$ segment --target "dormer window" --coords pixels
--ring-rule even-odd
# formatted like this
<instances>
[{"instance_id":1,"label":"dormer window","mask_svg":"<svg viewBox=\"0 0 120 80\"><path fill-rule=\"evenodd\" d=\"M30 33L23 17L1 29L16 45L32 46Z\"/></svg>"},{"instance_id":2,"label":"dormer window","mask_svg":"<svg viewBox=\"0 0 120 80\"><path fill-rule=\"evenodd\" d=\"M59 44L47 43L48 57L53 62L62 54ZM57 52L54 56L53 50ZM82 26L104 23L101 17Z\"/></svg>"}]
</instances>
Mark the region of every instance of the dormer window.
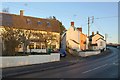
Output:
<instances>
[{"instance_id":1,"label":"dormer window","mask_svg":"<svg viewBox=\"0 0 120 80\"><path fill-rule=\"evenodd\" d=\"M40 21L38 21L37 24L40 25L43 23Z\"/></svg>"},{"instance_id":2,"label":"dormer window","mask_svg":"<svg viewBox=\"0 0 120 80\"><path fill-rule=\"evenodd\" d=\"M27 23L30 24L31 22L31 20L29 19L27 19Z\"/></svg>"},{"instance_id":3,"label":"dormer window","mask_svg":"<svg viewBox=\"0 0 120 80\"><path fill-rule=\"evenodd\" d=\"M50 26L50 22L47 22L47 26Z\"/></svg>"}]
</instances>

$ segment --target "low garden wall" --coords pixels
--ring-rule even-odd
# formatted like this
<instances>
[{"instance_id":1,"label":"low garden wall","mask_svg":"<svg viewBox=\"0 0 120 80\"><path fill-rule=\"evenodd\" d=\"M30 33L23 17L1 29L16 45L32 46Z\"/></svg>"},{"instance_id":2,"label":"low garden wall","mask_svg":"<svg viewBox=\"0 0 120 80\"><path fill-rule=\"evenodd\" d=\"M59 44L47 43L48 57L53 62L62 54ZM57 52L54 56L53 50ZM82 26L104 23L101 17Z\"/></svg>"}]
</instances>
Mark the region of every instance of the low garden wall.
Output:
<instances>
[{"instance_id":1,"label":"low garden wall","mask_svg":"<svg viewBox=\"0 0 120 80\"><path fill-rule=\"evenodd\" d=\"M97 51L81 51L77 54L79 54L79 56L83 57L87 57L88 56L100 54L100 50L95 50Z\"/></svg>"},{"instance_id":2,"label":"low garden wall","mask_svg":"<svg viewBox=\"0 0 120 80\"><path fill-rule=\"evenodd\" d=\"M44 63L56 61L60 61L60 54L58 53L52 53L49 55L36 55L22 56L4 56L2 57L1 55L0 60L2 60L0 63L0 68L10 67L21 66L35 64Z\"/></svg>"}]
</instances>

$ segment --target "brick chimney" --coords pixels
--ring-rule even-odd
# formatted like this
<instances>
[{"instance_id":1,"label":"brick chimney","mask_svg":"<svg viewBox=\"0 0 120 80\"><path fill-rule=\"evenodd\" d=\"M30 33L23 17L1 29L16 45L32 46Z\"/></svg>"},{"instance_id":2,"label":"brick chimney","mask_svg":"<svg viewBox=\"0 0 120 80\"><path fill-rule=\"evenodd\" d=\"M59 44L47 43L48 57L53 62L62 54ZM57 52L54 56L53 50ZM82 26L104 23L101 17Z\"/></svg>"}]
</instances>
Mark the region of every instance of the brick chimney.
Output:
<instances>
[{"instance_id":1,"label":"brick chimney","mask_svg":"<svg viewBox=\"0 0 120 80\"><path fill-rule=\"evenodd\" d=\"M20 10L20 16L23 16L24 12L24 10Z\"/></svg>"},{"instance_id":2,"label":"brick chimney","mask_svg":"<svg viewBox=\"0 0 120 80\"><path fill-rule=\"evenodd\" d=\"M82 31L82 27L78 28L77 28L81 33Z\"/></svg>"},{"instance_id":3,"label":"brick chimney","mask_svg":"<svg viewBox=\"0 0 120 80\"><path fill-rule=\"evenodd\" d=\"M94 32L92 32L92 35L94 35Z\"/></svg>"},{"instance_id":4,"label":"brick chimney","mask_svg":"<svg viewBox=\"0 0 120 80\"><path fill-rule=\"evenodd\" d=\"M71 26L75 27L74 26L74 22L71 22Z\"/></svg>"}]
</instances>

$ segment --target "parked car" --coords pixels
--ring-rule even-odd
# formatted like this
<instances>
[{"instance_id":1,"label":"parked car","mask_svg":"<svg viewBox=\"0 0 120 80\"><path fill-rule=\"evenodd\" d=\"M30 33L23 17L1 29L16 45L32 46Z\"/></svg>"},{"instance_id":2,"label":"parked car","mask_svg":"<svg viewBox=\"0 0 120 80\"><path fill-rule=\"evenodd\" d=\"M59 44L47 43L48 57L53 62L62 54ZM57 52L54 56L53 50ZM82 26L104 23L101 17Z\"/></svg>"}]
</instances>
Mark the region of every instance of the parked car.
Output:
<instances>
[{"instance_id":1,"label":"parked car","mask_svg":"<svg viewBox=\"0 0 120 80\"><path fill-rule=\"evenodd\" d=\"M60 56L62 57L66 57L66 50L64 49L60 49L59 53L60 51Z\"/></svg>"}]
</instances>

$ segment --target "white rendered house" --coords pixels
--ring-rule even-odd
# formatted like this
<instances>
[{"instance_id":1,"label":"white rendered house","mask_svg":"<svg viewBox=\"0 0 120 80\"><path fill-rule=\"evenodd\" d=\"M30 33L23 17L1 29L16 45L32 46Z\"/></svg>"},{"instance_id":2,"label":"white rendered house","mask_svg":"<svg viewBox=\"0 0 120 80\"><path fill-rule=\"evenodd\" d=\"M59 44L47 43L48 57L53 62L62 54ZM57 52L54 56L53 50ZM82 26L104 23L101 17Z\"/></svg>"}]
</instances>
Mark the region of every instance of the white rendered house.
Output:
<instances>
[{"instance_id":1,"label":"white rendered house","mask_svg":"<svg viewBox=\"0 0 120 80\"><path fill-rule=\"evenodd\" d=\"M70 27L66 32L66 43L67 47L68 47L72 49L77 49L75 50L80 51L80 31L76 28L74 26L74 22L71 22L71 26Z\"/></svg>"},{"instance_id":2,"label":"white rendered house","mask_svg":"<svg viewBox=\"0 0 120 80\"><path fill-rule=\"evenodd\" d=\"M102 49L106 50L106 41L102 38L98 38L100 39L96 40L97 45L99 50L103 50Z\"/></svg>"},{"instance_id":3,"label":"white rendered house","mask_svg":"<svg viewBox=\"0 0 120 80\"><path fill-rule=\"evenodd\" d=\"M106 50L106 40L105 40L103 35L99 34L98 30L96 34L95 35L93 31L91 37L90 35L92 42L91 44L93 49L96 50L104 50L102 49Z\"/></svg>"}]
</instances>

